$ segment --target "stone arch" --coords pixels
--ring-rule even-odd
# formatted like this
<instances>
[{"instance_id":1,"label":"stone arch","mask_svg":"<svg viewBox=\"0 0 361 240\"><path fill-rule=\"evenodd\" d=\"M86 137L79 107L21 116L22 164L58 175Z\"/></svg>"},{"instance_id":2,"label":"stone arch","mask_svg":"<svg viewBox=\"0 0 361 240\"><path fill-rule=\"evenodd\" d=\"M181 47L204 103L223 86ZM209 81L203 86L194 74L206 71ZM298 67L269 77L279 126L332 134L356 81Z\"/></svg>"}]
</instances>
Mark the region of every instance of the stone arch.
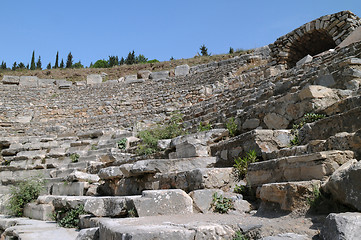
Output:
<instances>
[{"instance_id":1,"label":"stone arch","mask_svg":"<svg viewBox=\"0 0 361 240\"><path fill-rule=\"evenodd\" d=\"M274 43L270 45L271 55L273 57L277 64L283 64L290 68L296 65L297 62L308 54L313 56L330 49L334 48L339 44L352 32L359 26L361 26L361 19L351 12L349 11L343 11L341 12L324 16L305 24L289 33L277 39Z\"/></svg>"}]
</instances>

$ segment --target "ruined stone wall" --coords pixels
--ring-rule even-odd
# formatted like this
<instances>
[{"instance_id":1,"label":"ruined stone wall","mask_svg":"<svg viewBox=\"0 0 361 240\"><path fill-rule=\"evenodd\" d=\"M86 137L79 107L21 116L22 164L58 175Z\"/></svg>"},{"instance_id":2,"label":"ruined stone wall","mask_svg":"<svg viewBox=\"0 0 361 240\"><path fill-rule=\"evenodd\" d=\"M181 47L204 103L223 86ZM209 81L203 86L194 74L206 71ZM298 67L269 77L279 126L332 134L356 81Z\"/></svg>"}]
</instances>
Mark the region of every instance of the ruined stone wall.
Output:
<instances>
[{"instance_id":1,"label":"ruined stone wall","mask_svg":"<svg viewBox=\"0 0 361 240\"><path fill-rule=\"evenodd\" d=\"M289 33L277 39L274 43L270 45L271 51L271 55L277 64L284 64L291 68L296 65L297 61L309 54L313 56L330 49L334 48L339 44L359 26L361 25L361 19L350 11L343 11L341 12L324 16L305 24Z\"/></svg>"}]
</instances>

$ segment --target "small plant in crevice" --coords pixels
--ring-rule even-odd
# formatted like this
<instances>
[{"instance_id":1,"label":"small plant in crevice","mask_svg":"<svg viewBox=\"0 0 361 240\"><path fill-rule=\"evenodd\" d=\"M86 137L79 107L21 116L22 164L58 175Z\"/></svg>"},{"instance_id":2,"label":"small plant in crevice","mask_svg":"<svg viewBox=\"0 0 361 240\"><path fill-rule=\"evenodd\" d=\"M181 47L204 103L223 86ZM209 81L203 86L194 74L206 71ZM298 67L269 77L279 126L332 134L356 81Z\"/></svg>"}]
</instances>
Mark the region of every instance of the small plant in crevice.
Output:
<instances>
[{"instance_id":1,"label":"small plant in crevice","mask_svg":"<svg viewBox=\"0 0 361 240\"><path fill-rule=\"evenodd\" d=\"M152 154L159 151L157 144L158 144L158 140L165 139L170 139L182 135L186 134L183 128L183 115L178 112L174 112L171 116L170 120L166 123L162 125L158 125L152 128L144 130L139 132L138 137L142 140L137 149L136 153L139 155L147 155Z\"/></svg>"},{"instance_id":2,"label":"small plant in crevice","mask_svg":"<svg viewBox=\"0 0 361 240\"><path fill-rule=\"evenodd\" d=\"M91 146L91 150L97 150L98 149L97 144L92 144Z\"/></svg>"},{"instance_id":3,"label":"small plant in crevice","mask_svg":"<svg viewBox=\"0 0 361 240\"><path fill-rule=\"evenodd\" d=\"M238 126L236 122L234 117L231 117L231 118L227 120L226 125L227 130L228 128L229 134L232 137L236 136L238 130Z\"/></svg>"},{"instance_id":4,"label":"small plant in crevice","mask_svg":"<svg viewBox=\"0 0 361 240\"><path fill-rule=\"evenodd\" d=\"M10 190L10 196L8 208L13 215L18 216L22 216L23 214L23 209L26 204L32 201L37 199L40 194L40 192L44 189L45 183L41 176L37 176L39 177L35 177L28 179L26 179L20 182L16 185L11 187Z\"/></svg>"},{"instance_id":5,"label":"small plant in crevice","mask_svg":"<svg viewBox=\"0 0 361 240\"><path fill-rule=\"evenodd\" d=\"M133 218L138 216L137 213L136 209L134 208L130 209L127 211L127 217Z\"/></svg>"},{"instance_id":6,"label":"small plant in crevice","mask_svg":"<svg viewBox=\"0 0 361 240\"><path fill-rule=\"evenodd\" d=\"M199 131L197 132L208 131L212 129L212 125L209 123L204 123L200 122L197 130Z\"/></svg>"},{"instance_id":7,"label":"small plant in crevice","mask_svg":"<svg viewBox=\"0 0 361 240\"><path fill-rule=\"evenodd\" d=\"M117 140L117 145L118 149L123 150L127 149L126 148L127 140L126 138L124 138L120 139L118 142Z\"/></svg>"},{"instance_id":8,"label":"small plant in crevice","mask_svg":"<svg viewBox=\"0 0 361 240\"><path fill-rule=\"evenodd\" d=\"M298 124L294 124L291 132L293 136L293 137L290 141L291 146L296 146L301 144L300 140L299 139L299 130L307 123L311 123L317 121L326 117L326 115L322 114L310 113L306 113Z\"/></svg>"},{"instance_id":9,"label":"small plant in crevice","mask_svg":"<svg viewBox=\"0 0 361 240\"><path fill-rule=\"evenodd\" d=\"M56 211L53 216L54 219L60 227L70 228L74 228L78 227L79 221L79 216L86 213L84 210L84 206L83 205L79 205L75 208L71 209L66 209L66 208Z\"/></svg>"},{"instance_id":10,"label":"small plant in crevice","mask_svg":"<svg viewBox=\"0 0 361 240\"><path fill-rule=\"evenodd\" d=\"M235 174L238 180L242 180L245 176L247 173L248 168L249 164L258 161L257 156L257 154L255 150L252 150L248 152L247 151L246 156L242 157L239 157L234 160L235 162L235 164L233 165L235 172Z\"/></svg>"},{"instance_id":11,"label":"small plant in crevice","mask_svg":"<svg viewBox=\"0 0 361 240\"><path fill-rule=\"evenodd\" d=\"M71 162L74 163L78 162L79 161L80 155L76 153L72 153L70 156Z\"/></svg>"},{"instance_id":12,"label":"small plant in crevice","mask_svg":"<svg viewBox=\"0 0 361 240\"><path fill-rule=\"evenodd\" d=\"M230 210L234 209L234 207L233 200L229 198L223 197L222 195L218 195L216 191L213 195L212 204L211 204L214 211L215 212L222 213L226 213Z\"/></svg>"},{"instance_id":13,"label":"small plant in crevice","mask_svg":"<svg viewBox=\"0 0 361 240\"><path fill-rule=\"evenodd\" d=\"M251 240L246 236L242 233L242 232L238 230L238 232L237 230L234 236L233 235L233 240Z\"/></svg>"}]
</instances>

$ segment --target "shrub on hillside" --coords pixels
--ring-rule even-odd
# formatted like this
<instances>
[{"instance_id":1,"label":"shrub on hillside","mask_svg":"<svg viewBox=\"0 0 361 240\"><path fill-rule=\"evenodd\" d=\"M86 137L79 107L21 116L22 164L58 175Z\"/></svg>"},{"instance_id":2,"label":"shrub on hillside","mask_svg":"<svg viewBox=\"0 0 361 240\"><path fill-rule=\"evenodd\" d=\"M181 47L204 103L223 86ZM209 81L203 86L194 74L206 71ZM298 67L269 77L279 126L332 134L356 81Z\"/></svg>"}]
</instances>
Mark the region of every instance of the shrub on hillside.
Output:
<instances>
[{"instance_id":1,"label":"shrub on hillside","mask_svg":"<svg viewBox=\"0 0 361 240\"><path fill-rule=\"evenodd\" d=\"M36 200L40 193L44 188L44 181L40 177L36 178L35 177L33 178L27 179L20 182L16 185L11 187L10 192L10 196L8 208L13 215L18 216L22 216L23 214L23 209L26 204L34 200Z\"/></svg>"},{"instance_id":2,"label":"shrub on hillside","mask_svg":"<svg viewBox=\"0 0 361 240\"><path fill-rule=\"evenodd\" d=\"M107 61L105 60L99 60L95 62L91 67L92 68L107 68L109 66Z\"/></svg>"}]
</instances>

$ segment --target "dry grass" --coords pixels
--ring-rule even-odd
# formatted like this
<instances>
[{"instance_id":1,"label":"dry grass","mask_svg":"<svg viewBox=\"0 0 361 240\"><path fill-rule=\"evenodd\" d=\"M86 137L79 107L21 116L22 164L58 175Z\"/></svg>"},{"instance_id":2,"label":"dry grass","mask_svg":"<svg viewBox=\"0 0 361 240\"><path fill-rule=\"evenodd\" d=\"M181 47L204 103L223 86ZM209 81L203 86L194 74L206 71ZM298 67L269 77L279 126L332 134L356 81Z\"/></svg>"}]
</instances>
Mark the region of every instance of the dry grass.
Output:
<instances>
[{"instance_id":1,"label":"dry grass","mask_svg":"<svg viewBox=\"0 0 361 240\"><path fill-rule=\"evenodd\" d=\"M251 59L251 62L248 64L244 65L239 68L235 74L237 76L241 75L243 73L252 69L266 64L267 62L267 60L257 59Z\"/></svg>"},{"instance_id":2,"label":"dry grass","mask_svg":"<svg viewBox=\"0 0 361 240\"><path fill-rule=\"evenodd\" d=\"M231 54L223 54L208 56L195 56L194 58L186 59L179 59L170 61L166 61L157 63L153 63L130 65L125 65L117 66L110 68L94 68L72 69L31 70L18 70L14 71L8 70L0 70L0 78L2 79L3 75L28 76L36 76L43 79L65 79L73 81L82 81L86 80L87 75L94 74L99 74L103 72L107 74L107 79L118 79L121 77L132 74L136 74L140 70L161 71L166 70L170 70L179 65L187 64L191 66L217 61L228 59L237 56L251 52L251 50L243 51Z\"/></svg>"}]
</instances>

